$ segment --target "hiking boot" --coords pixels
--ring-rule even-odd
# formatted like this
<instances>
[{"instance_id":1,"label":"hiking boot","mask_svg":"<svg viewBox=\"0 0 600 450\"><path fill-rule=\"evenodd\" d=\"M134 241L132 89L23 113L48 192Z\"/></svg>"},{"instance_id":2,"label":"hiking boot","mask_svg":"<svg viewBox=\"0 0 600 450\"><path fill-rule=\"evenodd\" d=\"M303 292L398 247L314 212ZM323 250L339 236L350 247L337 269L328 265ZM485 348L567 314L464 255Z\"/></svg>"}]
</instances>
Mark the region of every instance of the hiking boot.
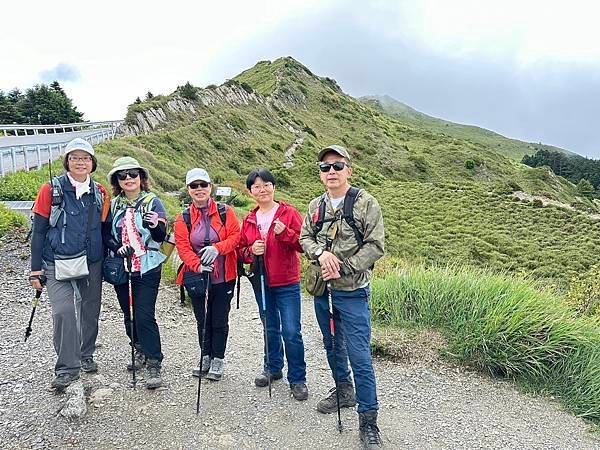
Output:
<instances>
[{"instance_id":1,"label":"hiking boot","mask_svg":"<svg viewBox=\"0 0 600 450\"><path fill-rule=\"evenodd\" d=\"M162 386L161 371L161 363L159 360L147 359L145 379L147 389L154 389L158 388Z\"/></svg>"},{"instance_id":2,"label":"hiking boot","mask_svg":"<svg viewBox=\"0 0 600 450\"><path fill-rule=\"evenodd\" d=\"M195 377L205 376L208 371L209 371L211 363L211 357L208 355L204 355L202 358L202 364L192 370L192 375Z\"/></svg>"},{"instance_id":3,"label":"hiking boot","mask_svg":"<svg viewBox=\"0 0 600 450\"><path fill-rule=\"evenodd\" d=\"M339 382L338 384L340 389L339 396L340 408L349 407L354 407L356 404L355 395L353 385L351 382ZM329 395L317 403L317 411L324 414L332 413L337 411L337 403L336 388L334 387L329 391Z\"/></svg>"},{"instance_id":4,"label":"hiking boot","mask_svg":"<svg viewBox=\"0 0 600 450\"><path fill-rule=\"evenodd\" d=\"M359 435L364 449L378 449L383 447L383 442L381 438L379 429L377 425L377 411L367 411L369 412L359 413Z\"/></svg>"},{"instance_id":5,"label":"hiking boot","mask_svg":"<svg viewBox=\"0 0 600 450\"><path fill-rule=\"evenodd\" d=\"M80 373L61 373L56 375L54 379L52 380L51 385L54 388L58 390L63 390L67 388L70 384L80 378Z\"/></svg>"},{"instance_id":6,"label":"hiking boot","mask_svg":"<svg viewBox=\"0 0 600 450\"><path fill-rule=\"evenodd\" d=\"M300 383L296 384L290 384L290 387L292 395L295 399L299 401L303 401L307 399L308 397L308 391L307 387L305 383Z\"/></svg>"},{"instance_id":7,"label":"hiking boot","mask_svg":"<svg viewBox=\"0 0 600 450\"><path fill-rule=\"evenodd\" d=\"M266 371L263 370L261 373L256 376L254 381L256 386L259 387L264 387L268 386L269 380L269 375L270 375L271 381L282 379L283 375L282 371L271 373L268 375Z\"/></svg>"},{"instance_id":8,"label":"hiking boot","mask_svg":"<svg viewBox=\"0 0 600 450\"><path fill-rule=\"evenodd\" d=\"M135 367L136 371L142 369L146 363L146 358L144 354L141 350L136 347L134 354L134 359ZM131 359L127 364L127 368L128 372L133 370L133 365L132 367Z\"/></svg>"},{"instance_id":9,"label":"hiking boot","mask_svg":"<svg viewBox=\"0 0 600 450\"><path fill-rule=\"evenodd\" d=\"M94 361L93 357L89 357L81 360L81 370L82 370L87 373L94 373L98 371L98 364Z\"/></svg>"},{"instance_id":10,"label":"hiking boot","mask_svg":"<svg viewBox=\"0 0 600 450\"><path fill-rule=\"evenodd\" d=\"M215 381L219 381L222 377L224 370L224 359L219 358L214 358L212 359L208 373L206 374L206 378Z\"/></svg>"}]
</instances>

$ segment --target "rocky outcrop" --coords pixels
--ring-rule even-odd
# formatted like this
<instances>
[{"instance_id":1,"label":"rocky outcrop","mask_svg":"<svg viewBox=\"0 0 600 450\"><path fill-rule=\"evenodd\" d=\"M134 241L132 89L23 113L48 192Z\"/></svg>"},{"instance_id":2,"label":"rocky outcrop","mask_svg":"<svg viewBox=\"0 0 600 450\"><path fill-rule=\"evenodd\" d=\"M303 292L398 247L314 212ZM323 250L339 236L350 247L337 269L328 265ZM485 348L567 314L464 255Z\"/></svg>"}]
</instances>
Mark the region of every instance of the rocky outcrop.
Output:
<instances>
[{"instance_id":1,"label":"rocky outcrop","mask_svg":"<svg viewBox=\"0 0 600 450\"><path fill-rule=\"evenodd\" d=\"M198 90L196 100L185 99L176 94L171 97L161 106L155 106L143 111L135 112L132 120L122 126L121 133L127 135L145 134L160 129L168 122L170 117L176 114L180 121L182 116L188 116L191 122L200 113L202 109L227 104L234 106L246 106L253 103L260 104L267 104L268 100L263 96L255 92L249 92L241 87L238 83L230 81L218 87Z\"/></svg>"}]
</instances>

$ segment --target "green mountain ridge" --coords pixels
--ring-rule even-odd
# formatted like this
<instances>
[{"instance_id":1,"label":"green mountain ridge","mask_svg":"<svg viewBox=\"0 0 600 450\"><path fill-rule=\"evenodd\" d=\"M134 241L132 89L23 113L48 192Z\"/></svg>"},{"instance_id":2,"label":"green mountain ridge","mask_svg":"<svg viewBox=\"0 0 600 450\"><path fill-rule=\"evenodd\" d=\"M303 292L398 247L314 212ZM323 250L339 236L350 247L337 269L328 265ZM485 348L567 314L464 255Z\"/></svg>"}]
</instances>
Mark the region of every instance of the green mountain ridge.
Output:
<instances>
[{"instance_id":1,"label":"green mountain ridge","mask_svg":"<svg viewBox=\"0 0 600 450\"><path fill-rule=\"evenodd\" d=\"M398 118L426 128L434 129L454 137L487 146L520 162L525 154L531 155L539 150L557 151L569 155L574 155L571 151L555 146L538 143L531 143L505 137L493 131L478 126L458 123L434 117L421 112L387 95L371 95L358 98L362 102Z\"/></svg>"},{"instance_id":2,"label":"green mountain ridge","mask_svg":"<svg viewBox=\"0 0 600 450\"><path fill-rule=\"evenodd\" d=\"M263 61L220 85L201 88L185 84L172 93L129 106L124 130L128 136L98 145L98 176L102 181L117 156L132 155L150 169L152 183L159 193L183 191L185 171L198 165L207 169L216 184L232 186L238 195L235 201L241 212L253 204L245 193L244 178L254 168L261 166L271 169L277 180L278 198L289 201L304 212L309 201L323 191L316 165L316 153L327 144L338 143L348 148L353 160L353 184L367 189L374 194L382 206L386 223L386 243L389 256L429 264L458 264L514 272L565 283L573 276L589 269L600 249L600 224L589 213L599 210L595 202L579 195L574 185L543 167L533 169L518 162L515 150L508 145L509 140L491 132L489 143L464 125L468 138L452 135L440 119L428 120L412 109L404 109L413 118L394 115L373 104L346 95L334 80L314 74L306 67L289 56L272 61ZM553 200L576 210L550 205L543 207L541 201L521 201L515 196L519 191ZM179 209L178 197L163 195L171 214ZM0 196L7 196L0 181ZM520 148L529 144L516 141Z\"/></svg>"}]
</instances>

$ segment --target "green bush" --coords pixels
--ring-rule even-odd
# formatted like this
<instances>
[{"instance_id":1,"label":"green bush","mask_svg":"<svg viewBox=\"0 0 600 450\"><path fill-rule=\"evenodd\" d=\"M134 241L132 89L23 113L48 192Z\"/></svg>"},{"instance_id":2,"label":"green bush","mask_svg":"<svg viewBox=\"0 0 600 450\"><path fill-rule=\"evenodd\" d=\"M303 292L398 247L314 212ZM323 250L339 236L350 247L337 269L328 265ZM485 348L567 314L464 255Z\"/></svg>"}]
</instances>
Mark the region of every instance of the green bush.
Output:
<instances>
[{"instance_id":1,"label":"green bush","mask_svg":"<svg viewBox=\"0 0 600 450\"><path fill-rule=\"evenodd\" d=\"M475 168L475 162L472 160L470 159L465 161L465 168L469 170L471 170Z\"/></svg>"},{"instance_id":2,"label":"green bush","mask_svg":"<svg viewBox=\"0 0 600 450\"><path fill-rule=\"evenodd\" d=\"M50 177L47 164L42 169L27 171L21 170L14 173L7 174L3 177L0 177L0 200L34 200L41 185L46 182L49 182ZM62 174L63 170L61 161L54 161L52 164L52 172L54 176Z\"/></svg>"},{"instance_id":3,"label":"green bush","mask_svg":"<svg viewBox=\"0 0 600 450\"><path fill-rule=\"evenodd\" d=\"M600 322L580 317L562 300L549 293L536 290L529 281L475 270L448 268L444 269L416 267L373 281L372 313L374 321L393 326L409 325L438 328L445 334L448 342L447 355L496 375L502 375L557 396L577 414L600 422Z\"/></svg>"},{"instance_id":4,"label":"green bush","mask_svg":"<svg viewBox=\"0 0 600 450\"><path fill-rule=\"evenodd\" d=\"M314 130L307 125L305 127L304 125L303 131L311 135L316 138L317 136Z\"/></svg>"},{"instance_id":5,"label":"green bush","mask_svg":"<svg viewBox=\"0 0 600 450\"><path fill-rule=\"evenodd\" d=\"M0 203L0 237L4 236L7 233L16 228L25 226L27 224L27 220L25 216L19 213L10 210L4 206L4 204Z\"/></svg>"},{"instance_id":6,"label":"green bush","mask_svg":"<svg viewBox=\"0 0 600 450\"><path fill-rule=\"evenodd\" d=\"M256 151L254 150L250 147L245 147L240 151L240 155L244 158L251 161L255 159L256 155Z\"/></svg>"}]
</instances>

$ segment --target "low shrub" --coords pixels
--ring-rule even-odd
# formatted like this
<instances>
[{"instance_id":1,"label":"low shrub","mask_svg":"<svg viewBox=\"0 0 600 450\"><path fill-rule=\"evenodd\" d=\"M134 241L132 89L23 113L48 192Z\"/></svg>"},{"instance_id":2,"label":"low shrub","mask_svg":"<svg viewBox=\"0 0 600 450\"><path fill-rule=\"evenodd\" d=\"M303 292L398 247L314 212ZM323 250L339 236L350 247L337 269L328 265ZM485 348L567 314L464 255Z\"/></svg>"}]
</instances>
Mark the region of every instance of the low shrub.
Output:
<instances>
[{"instance_id":1,"label":"low shrub","mask_svg":"<svg viewBox=\"0 0 600 450\"><path fill-rule=\"evenodd\" d=\"M16 228L22 227L26 226L27 222L27 218L23 215L19 213L13 211L7 208L4 204L0 203L0 238L6 234Z\"/></svg>"}]
</instances>

